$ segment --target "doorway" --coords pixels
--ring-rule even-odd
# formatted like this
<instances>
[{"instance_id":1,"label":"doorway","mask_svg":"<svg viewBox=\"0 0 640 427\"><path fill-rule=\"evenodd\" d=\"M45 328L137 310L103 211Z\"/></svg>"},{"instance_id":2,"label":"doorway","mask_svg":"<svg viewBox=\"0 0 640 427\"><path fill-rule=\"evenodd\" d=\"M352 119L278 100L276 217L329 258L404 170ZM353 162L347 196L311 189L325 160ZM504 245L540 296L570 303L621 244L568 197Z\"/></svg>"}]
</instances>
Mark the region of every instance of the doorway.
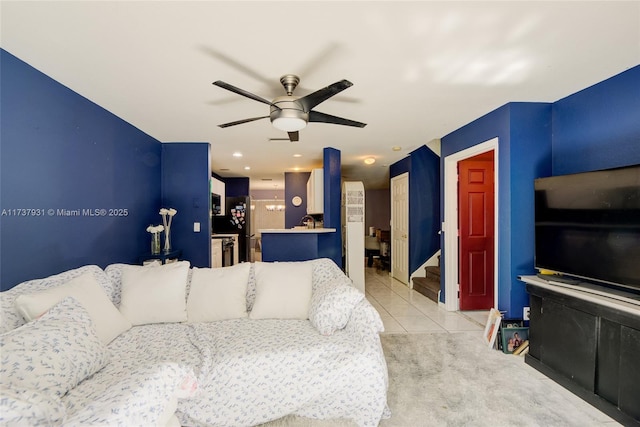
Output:
<instances>
[{"instance_id":1,"label":"doorway","mask_svg":"<svg viewBox=\"0 0 640 427\"><path fill-rule=\"evenodd\" d=\"M492 294L490 303L491 307L497 307L498 289L498 236L499 232L498 197L499 168L498 155L498 138L490 140L448 156L444 159L444 217L443 230L445 235L444 239L445 291L445 308L449 311L456 311L466 308L460 305L460 243L458 234L460 217L459 218L458 181L458 166L461 161L493 151L494 160L493 165L493 205L493 247L489 249L493 251L493 259L484 264L491 268L492 277L486 285L492 287Z\"/></svg>"},{"instance_id":2,"label":"doorway","mask_svg":"<svg viewBox=\"0 0 640 427\"><path fill-rule=\"evenodd\" d=\"M459 262L459 304L460 310L487 310L493 307L494 297L494 250L494 151L489 151L458 162Z\"/></svg>"},{"instance_id":3,"label":"doorway","mask_svg":"<svg viewBox=\"0 0 640 427\"><path fill-rule=\"evenodd\" d=\"M409 173L404 173L391 179L391 276L403 283L409 285L409 256L408 252L409 218Z\"/></svg>"}]
</instances>

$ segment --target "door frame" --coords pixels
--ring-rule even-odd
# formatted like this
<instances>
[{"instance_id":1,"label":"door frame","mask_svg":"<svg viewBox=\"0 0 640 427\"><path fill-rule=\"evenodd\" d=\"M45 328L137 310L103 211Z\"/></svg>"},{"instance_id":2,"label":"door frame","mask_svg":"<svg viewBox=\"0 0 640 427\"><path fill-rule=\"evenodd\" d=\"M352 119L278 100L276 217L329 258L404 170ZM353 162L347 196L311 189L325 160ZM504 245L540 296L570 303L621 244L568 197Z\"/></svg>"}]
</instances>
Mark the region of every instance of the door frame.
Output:
<instances>
[{"instance_id":1,"label":"door frame","mask_svg":"<svg viewBox=\"0 0 640 427\"><path fill-rule=\"evenodd\" d=\"M498 189L499 175L498 137L492 139L445 157L444 162L444 221L441 228L444 233L444 245L445 253L444 257L445 275L445 309L449 311L459 311L459 278L458 211L458 162L489 151L494 151L494 261L494 307L497 307L498 296L499 224L499 193Z\"/></svg>"}]
</instances>

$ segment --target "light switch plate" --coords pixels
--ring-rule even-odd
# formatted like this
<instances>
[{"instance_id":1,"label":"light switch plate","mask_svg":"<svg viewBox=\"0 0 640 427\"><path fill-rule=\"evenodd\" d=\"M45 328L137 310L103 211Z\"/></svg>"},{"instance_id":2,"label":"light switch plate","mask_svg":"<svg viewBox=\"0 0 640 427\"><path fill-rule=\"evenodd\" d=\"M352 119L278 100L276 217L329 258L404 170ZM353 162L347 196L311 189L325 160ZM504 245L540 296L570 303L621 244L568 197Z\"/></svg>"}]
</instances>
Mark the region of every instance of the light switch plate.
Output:
<instances>
[{"instance_id":1,"label":"light switch plate","mask_svg":"<svg viewBox=\"0 0 640 427\"><path fill-rule=\"evenodd\" d=\"M200 232L201 230L201 226L200 222L194 222L193 227L193 231L196 232Z\"/></svg>"}]
</instances>

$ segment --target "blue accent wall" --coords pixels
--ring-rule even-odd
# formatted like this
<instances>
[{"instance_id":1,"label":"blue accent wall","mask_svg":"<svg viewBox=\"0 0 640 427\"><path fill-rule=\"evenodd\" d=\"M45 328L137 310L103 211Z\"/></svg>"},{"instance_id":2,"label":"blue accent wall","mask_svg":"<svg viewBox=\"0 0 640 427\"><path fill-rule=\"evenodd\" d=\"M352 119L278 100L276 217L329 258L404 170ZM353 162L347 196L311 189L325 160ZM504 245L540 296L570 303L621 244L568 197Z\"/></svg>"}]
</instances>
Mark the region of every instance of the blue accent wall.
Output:
<instances>
[{"instance_id":1,"label":"blue accent wall","mask_svg":"<svg viewBox=\"0 0 640 427\"><path fill-rule=\"evenodd\" d=\"M262 260L267 261L298 261L319 258L331 258L341 269L343 265L342 257L341 194L341 164L340 151L333 148L327 147L323 151L324 215L323 213L324 228L335 228L336 232L319 234L311 233L262 233ZM291 208L290 200L293 196L304 194L303 199L306 199L306 183L311 173L286 173L285 178L285 197L287 201L287 211ZM295 217L295 224L287 223L286 227L289 228L297 224L306 213L306 203L305 208L299 217Z\"/></svg>"},{"instance_id":2,"label":"blue accent wall","mask_svg":"<svg viewBox=\"0 0 640 427\"><path fill-rule=\"evenodd\" d=\"M528 298L521 283L517 282L517 275L534 273L534 220L533 179L541 177L640 164L640 66L636 66L604 81L550 104L524 103L509 103L442 138L442 158L495 137L499 137L499 230L499 310L507 310L509 317L520 317L524 306L528 305Z\"/></svg>"},{"instance_id":3,"label":"blue accent wall","mask_svg":"<svg viewBox=\"0 0 640 427\"><path fill-rule=\"evenodd\" d=\"M330 258L341 268L343 268L342 251L343 246L342 241L342 237L341 198L342 194L341 181L341 154L339 150L329 147L323 148L323 173L324 195L324 214L323 216L325 228L335 228L337 232L318 235L321 251L321 257L326 257Z\"/></svg>"},{"instance_id":4,"label":"blue accent wall","mask_svg":"<svg viewBox=\"0 0 640 427\"><path fill-rule=\"evenodd\" d=\"M229 178L218 178L225 183L225 197L245 197L250 195L250 179L247 177L233 177Z\"/></svg>"},{"instance_id":5,"label":"blue accent wall","mask_svg":"<svg viewBox=\"0 0 640 427\"><path fill-rule=\"evenodd\" d=\"M390 166L390 179L407 172L409 173L409 232L412 237L409 241L409 270L410 274L414 272L440 249L440 238L438 234L440 227L440 157L427 147L423 145L409 154L409 156L395 163Z\"/></svg>"},{"instance_id":6,"label":"blue accent wall","mask_svg":"<svg viewBox=\"0 0 640 427\"><path fill-rule=\"evenodd\" d=\"M321 238L322 234L310 233L261 233L262 243L262 261L268 262L281 261L303 261L325 257L324 250L322 247Z\"/></svg>"},{"instance_id":7,"label":"blue accent wall","mask_svg":"<svg viewBox=\"0 0 640 427\"><path fill-rule=\"evenodd\" d=\"M211 242L210 191L209 187L210 171L210 143L162 143L162 207L169 208L174 208L179 212L174 216L171 228L171 243L172 249L178 249L182 251L181 259L189 261L193 267L211 267ZM200 222L200 232L193 232L195 222ZM158 214L153 224L162 224L162 217Z\"/></svg>"},{"instance_id":8,"label":"blue accent wall","mask_svg":"<svg viewBox=\"0 0 640 427\"><path fill-rule=\"evenodd\" d=\"M310 172L285 172L284 176L285 182L285 204L286 208L285 213L285 228L291 228L297 225L300 225L301 219L306 215L307 201L307 190L306 185L310 176ZM296 207L291 203L291 199L296 196L300 196L302 200L302 204Z\"/></svg>"},{"instance_id":9,"label":"blue accent wall","mask_svg":"<svg viewBox=\"0 0 640 427\"><path fill-rule=\"evenodd\" d=\"M444 160L447 156L497 137L498 141L498 152L496 158L499 170L498 175L499 225L496 231L498 244L498 309L507 311L507 316L518 318L522 316L522 307L528 304L528 296L522 283L517 280L517 275L533 273L534 228L533 191L533 180L537 177L549 175L551 170L551 103L511 103L499 108L442 138L441 143L441 173L444 173ZM446 272L443 264L441 268L442 276L441 298L445 297L444 279ZM444 201L442 192L441 199L441 217L444 218ZM443 235L442 240L443 255L446 259ZM441 190L445 183L442 178Z\"/></svg>"},{"instance_id":10,"label":"blue accent wall","mask_svg":"<svg viewBox=\"0 0 640 427\"><path fill-rule=\"evenodd\" d=\"M0 208L4 214L0 217L0 289L6 290L23 281L46 276L88 264L96 264L102 267L115 262L137 263L138 255L149 250L150 240L146 227L158 218L161 196L160 186L161 150L160 142L30 66L4 50L0 50L0 106L2 113L0 131ZM28 216L21 209L34 209Z\"/></svg>"},{"instance_id":11,"label":"blue accent wall","mask_svg":"<svg viewBox=\"0 0 640 427\"><path fill-rule=\"evenodd\" d=\"M410 153L412 167L409 177L409 208L410 212L409 231L411 236L419 237L409 240L409 271L414 272L440 249L440 237L438 233L440 229L440 206L438 202L440 198L440 176L439 169L440 157L427 147L423 146Z\"/></svg>"},{"instance_id":12,"label":"blue accent wall","mask_svg":"<svg viewBox=\"0 0 640 427\"><path fill-rule=\"evenodd\" d=\"M640 66L636 66L609 79L553 103L553 152L552 167L554 175L558 175L640 164Z\"/></svg>"}]
</instances>

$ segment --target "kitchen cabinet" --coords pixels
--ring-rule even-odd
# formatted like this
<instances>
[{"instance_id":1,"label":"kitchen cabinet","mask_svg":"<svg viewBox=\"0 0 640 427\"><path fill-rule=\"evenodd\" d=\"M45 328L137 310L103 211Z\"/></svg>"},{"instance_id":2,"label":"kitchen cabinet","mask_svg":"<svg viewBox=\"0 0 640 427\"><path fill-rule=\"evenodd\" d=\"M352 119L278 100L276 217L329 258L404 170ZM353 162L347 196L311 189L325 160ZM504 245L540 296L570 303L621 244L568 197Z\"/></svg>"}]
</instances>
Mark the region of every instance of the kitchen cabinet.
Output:
<instances>
[{"instance_id":1,"label":"kitchen cabinet","mask_svg":"<svg viewBox=\"0 0 640 427\"><path fill-rule=\"evenodd\" d=\"M217 268L222 267L222 239L212 238L212 257L211 268Z\"/></svg>"},{"instance_id":2,"label":"kitchen cabinet","mask_svg":"<svg viewBox=\"0 0 640 427\"><path fill-rule=\"evenodd\" d=\"M320 169L313 169L309 179L307 182L307 214L323 214L324 210L324 182L323 184L324 176L323 169L319 168Z\"/></svg>"},{"instance_id":3,"label":"kitchen cabinet","mask_svg":"<svg viewBox=\"0 0 640 427\"><path fill-rule=\"evenodd\" d=\"M213 245L216 240L220 243L215 243L220 245L220 255L218 261L216 261L216 265L219 261L221 267L223 267L236 264L240 262L239 253L239 235L236 233L213 233L212 236L212 245ZM224 240L226 240L229 239L233 241L232 250L232 254L229 260L230 264L226 266L224 259L225 255L225 251Z\"/></svg>"}]
</instances>

